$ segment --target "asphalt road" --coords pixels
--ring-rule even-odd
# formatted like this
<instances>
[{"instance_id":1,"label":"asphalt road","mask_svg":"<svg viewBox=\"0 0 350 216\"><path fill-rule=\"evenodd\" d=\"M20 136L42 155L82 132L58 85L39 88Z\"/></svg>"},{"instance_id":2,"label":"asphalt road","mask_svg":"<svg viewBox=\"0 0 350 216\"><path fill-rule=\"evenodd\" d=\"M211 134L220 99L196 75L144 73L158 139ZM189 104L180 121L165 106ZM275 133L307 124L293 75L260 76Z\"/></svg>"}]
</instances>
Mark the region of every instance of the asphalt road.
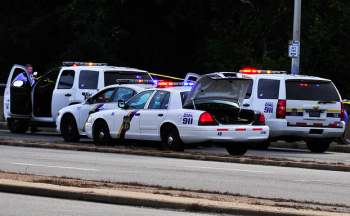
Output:
<instances>
[{"instance_id":1,"label":"asphalt road","mask_svg":"<svg viewBox=\"0 0 350 216\"><path fill-rule=\"evenodd\" d=\"M236 193L258 197L279 198L328 203L344 204L350 206L349 194L350 190L350 173L342 172L268 166L227 163L151 157L130 155L71 151L4 146L0 146L0 170L18 173L26 173L51 176L62 176L93 180L102 180L118 182L137 182L152 185L170 186L178 188Z\"/></svg>"},{"instance_id":2,"label":"asphalt road","mask_svg":"<svg viewBox=\"0 0 350 216\"><path fill-rule=\"evenodd\" d=\"M170 210L128 206L83 201L80 201L63 199L33 196L17 194L5 193L0 192L0 215L7 215L46 216L67 216L71 215L78 216L88 216L103 215L107 216L109 215L114 216L118 215L139 216L195 216L218 215L216 214L204 214Z\"/></svg>"},{"instance_id":3,"label":"asphalt road","mask_svg":"<svg viewBox=\"0 0 350 216\"><path fill-rule=\"evenodd\" d=\"M303 150L274 148L270 148L266 151L258 150L250 150L244 155L253 156L290 159L298 161L314 161L331 163L335 163L342 162L340 163L350 164L350 155L347 153L337 153L333 152L317 153L312 153L307 150ZM43 132L32 134L27 132L26 134L14 134L7 130L0 130L0 136L1 138L18 140L37 141L51 142L58 141L64 141L60 134L54 133L47 133ZM225 148L213 146L209 148L202 147L194 148L189 148L184 151L192 152L204 152L211 153L228 154ZM79 143L89 145L94 145L93 140L86 138L82 138ZM143 145L142 147L149 148L153 147Z\"/></svg>"}]
</instances>

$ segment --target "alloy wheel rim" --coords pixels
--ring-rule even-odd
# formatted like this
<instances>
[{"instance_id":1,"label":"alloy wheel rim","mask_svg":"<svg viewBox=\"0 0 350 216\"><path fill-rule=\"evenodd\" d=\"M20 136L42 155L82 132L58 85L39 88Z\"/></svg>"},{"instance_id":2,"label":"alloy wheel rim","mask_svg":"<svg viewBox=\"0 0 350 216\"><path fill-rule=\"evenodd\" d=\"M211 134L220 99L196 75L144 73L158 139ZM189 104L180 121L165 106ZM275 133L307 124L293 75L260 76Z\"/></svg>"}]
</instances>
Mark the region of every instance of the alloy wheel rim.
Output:
<instances>
[{"instance_id":1,"label":"alloy wheel rim","mask_svg":"<svg viewBox=\"0 0 350 216\"><path fill-rule=\"evenodd\" d=\"M172 146L174 142L174 140L172 136L170 134L167 140L168 146Z\"/></svg>"},{"instance_id":2,"label":"alloy wheel rim","mask_svg":"<svg viewBox=\"0 0 350 216\"><path fill-rule=\"evenodd\" d=\"M104 132L102 131L100 131L99 136L99 141L103 141L105 136Z\"/></svg>"}]
</instances>

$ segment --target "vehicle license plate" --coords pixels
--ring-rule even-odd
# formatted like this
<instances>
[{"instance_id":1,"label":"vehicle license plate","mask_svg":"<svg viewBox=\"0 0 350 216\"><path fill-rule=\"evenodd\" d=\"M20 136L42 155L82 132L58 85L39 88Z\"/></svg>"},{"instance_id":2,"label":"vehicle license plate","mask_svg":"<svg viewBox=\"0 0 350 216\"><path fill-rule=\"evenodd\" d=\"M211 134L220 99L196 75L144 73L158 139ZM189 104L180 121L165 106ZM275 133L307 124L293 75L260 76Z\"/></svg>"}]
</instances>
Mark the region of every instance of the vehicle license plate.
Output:
<instances>
[{"instance_id":1,"label":"vehicle license plate","mask_svg":"<svg viewBox=\"0 0 350 216\"><path fill-rule=\"evenodd\" d=\"M320 117L320 111L310 111L309 113L309 117Z\"/></svg>"}]
</instances>

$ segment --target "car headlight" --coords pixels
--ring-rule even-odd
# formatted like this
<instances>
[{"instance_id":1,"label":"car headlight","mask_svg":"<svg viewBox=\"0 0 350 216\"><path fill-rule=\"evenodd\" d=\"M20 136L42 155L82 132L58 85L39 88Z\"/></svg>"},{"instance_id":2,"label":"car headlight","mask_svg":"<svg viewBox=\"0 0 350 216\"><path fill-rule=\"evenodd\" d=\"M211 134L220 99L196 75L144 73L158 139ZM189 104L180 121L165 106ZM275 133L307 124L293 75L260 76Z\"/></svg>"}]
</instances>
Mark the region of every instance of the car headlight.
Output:
<instances>
[{"instance_id":1,"label":"car headlight","mask_svg":"<svg viewBox=\"0 0 350 216\"><path fill-rule=\"evenodd\" d=\"M91 123L92 122L92 118L93 117L89 116L87 122L87 123Z\"/></svg>"}]
</instances>

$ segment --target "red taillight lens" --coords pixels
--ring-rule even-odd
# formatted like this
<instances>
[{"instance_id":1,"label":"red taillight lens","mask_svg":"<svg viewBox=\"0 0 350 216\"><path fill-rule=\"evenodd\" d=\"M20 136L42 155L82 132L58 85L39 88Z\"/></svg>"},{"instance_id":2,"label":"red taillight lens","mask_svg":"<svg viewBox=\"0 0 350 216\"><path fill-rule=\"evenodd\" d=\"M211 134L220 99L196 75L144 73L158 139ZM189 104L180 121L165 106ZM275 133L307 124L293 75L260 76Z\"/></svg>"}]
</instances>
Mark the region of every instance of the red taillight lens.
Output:
<instances>
[{"instance_id":1,"label":"red taillight lens","mask_svg":"<svg viewBox=\"0 0 350 216\"><path fill-rule=\"evenodd\" d=\"M212 114L210 114L206 112L204 113L200 116L198 124L201 125L217 125L217 123L216 123L211 115Z\"/></svg>"},{"instance_id":2,"label":"red taillight lens","mask_svg":"<svg viewBox=\"0 0 350 216\"><path fill-rule=\"evenodd\" d=\"M286 113L286 100L279 100L277 104L277 107L276 118L283 119L285 119Z\"/></svg>"},{"instance_id":3,"label":"red taillight lens","mask_svg":"<svg viewBox=\"0 0 350 216\"><path fill-rule=\"evenodd\" d=\"M344 121L345 117L344 109L344 105L342 101L341 104L341 121Z\"/></svg>"},{"instance_id":4,"label":"red taillight lens","mask_svg":"<svg viewBox=\"0 0 350 216\"><path fill-rule=\"evenodd\" d=\"M263 113L260 113L260 117L258 123L259 124L265 124L265 118Z\"/></svg>"}]
</instances>

